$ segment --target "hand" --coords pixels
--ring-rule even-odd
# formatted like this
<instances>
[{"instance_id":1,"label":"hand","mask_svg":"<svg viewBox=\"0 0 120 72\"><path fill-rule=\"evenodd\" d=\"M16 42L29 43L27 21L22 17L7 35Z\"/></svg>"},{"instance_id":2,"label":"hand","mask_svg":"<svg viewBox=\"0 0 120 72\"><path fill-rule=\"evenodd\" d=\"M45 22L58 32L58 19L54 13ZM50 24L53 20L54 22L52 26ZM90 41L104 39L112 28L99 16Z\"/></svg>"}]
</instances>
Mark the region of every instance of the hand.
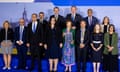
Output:
<instances>
[{"instance_id":1,"label":"hand","mask_svg":"<svg viewBox=\"0 0 120 72\"><path fill-rule=\"evenodd\" d=\"M40 43L39 42L39 46L42 46L44 44Z\"/></svg>"},{"instance_id":2,"label":"hand","mask_svg":"<svg viewBox=\"0 0 120 72\"><path fill-rule=\"evenodd\" d=\"M110 47L108 50L110 53L113 49L113 47Z\"/></svg>"},{"instance_id":3,"label":"hand","mask_svg":"<svg viewBox=\"0 0 120 72\"><path fill-rule=\"evenodd\" d=\"M72 44L75 42L72 40L71 43Z\"/></svg>"},{"instance_id":4,"label":"hand","mask_svg":"<svg viewBox=\"0 0 120 72\"><path fill-rule=\"evenodd\" d=\"M97 51L101 50L100 49L100 48L101 47L97 48Z\"/></svg>"},{"instance_id":5,"label":"hand","mask_svg":"<svg viewBox=\"0 0 120 72\"><path fill-rule=\"evenodd\" d=\"M28 46L26 47L30 47L30 43L25 44Z\"/></svg>"},{"instance_id":6,"label":"hand","mask_svg":"<svg viewBox=\"0 0 120 72\"><path fill-rule=\"evenodd\" d=\"M60 48L64 47L63 46L62 42L61 44L60 42Z\"/></svg>"},{"instance_id":7,"label":"hand","mask_svg":"<svg viewBox=\"0 0 120 72\"><path fill-rule=\"evenodd\" d=\"M84 48L85 46L85 45L81 43L80 46L80 48Z\"/></svg>"},{"instance_id":8,"label":"hand","mask_svg":"<svg viewBox=\"0 0 120 72\"><path fill-rule=\"evenodd\" d=\"M93 48L94 51L99 51L95 48Z\"/></svg>"},{"instance_id":9,"label":"hand","mask_svg":"<svg viewBox=\"0 0 120 72\"><path fill-rule=\"evenodd\" d=\"M47 44L44 44L44 48L47 49Z\"/></svg>"},{"instance_id":10,"label":"hand","mask_svg":"<svg viewBox=\"0 0 120 72\"><path fill-rule=\"evenodd\" d=\"M74 27L73 25L72 29L76 29L75 25Z\"/></svg>"}]
</instances>

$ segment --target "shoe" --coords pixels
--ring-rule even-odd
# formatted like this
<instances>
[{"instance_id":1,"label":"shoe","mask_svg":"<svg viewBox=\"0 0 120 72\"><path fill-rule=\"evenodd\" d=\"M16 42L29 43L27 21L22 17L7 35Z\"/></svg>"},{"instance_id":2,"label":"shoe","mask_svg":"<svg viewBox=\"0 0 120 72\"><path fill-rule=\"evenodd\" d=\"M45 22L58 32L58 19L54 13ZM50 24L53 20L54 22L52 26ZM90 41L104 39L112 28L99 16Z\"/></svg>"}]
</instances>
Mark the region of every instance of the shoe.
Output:
<instances>
[{"instance_id":1,"label":"shoe","mask_svg":"<svg viewBox=\"0 0 120 72\"><path fill-rule=\"evenodd\" d=\"M5 70L8 68L6 67L1 68L4 70Z\"/></svg>"},{"instance_id":2,"label":"shoe","mask_svg":"<svg viewBox=\"0 0 120 72\"><path fill-rule=\"evenodd\" d=\"M11 67L8 67L8 70L11 70Z\"/></svg>"}]
</instances>

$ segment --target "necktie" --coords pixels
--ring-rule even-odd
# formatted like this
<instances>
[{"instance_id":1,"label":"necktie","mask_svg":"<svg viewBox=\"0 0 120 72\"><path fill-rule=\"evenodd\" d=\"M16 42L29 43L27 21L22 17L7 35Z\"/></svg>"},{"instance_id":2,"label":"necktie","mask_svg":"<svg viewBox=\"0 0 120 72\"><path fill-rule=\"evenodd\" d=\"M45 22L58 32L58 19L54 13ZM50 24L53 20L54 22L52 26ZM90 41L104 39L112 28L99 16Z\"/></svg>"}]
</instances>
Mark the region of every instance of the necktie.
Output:
<instances>
[{"instance_id":1,"label":"necktie","mask_svg":"<svg viewBox=\"0 0 120 72\"><path fill-rule=\"evenodd\" d=\"M72 20L74 21L75 17L74 13L72 16Z\"/></svg>"},{"instance_id":2,"label":"necktie","mask_svg":"<svg viewBox=\"0 0 120 72\"><path fill-rule=\"evenodd\" d=\"M90 26L92 23L92 17L89 18Z\"/></svg>"},{"instance_id":3,"label":"necktie","mask_svg":"<svg viewBox=\"0 0 120 72\"><path fill-rule=\"evenodd\" d=\"M22 40L23 32L23 28L21 26L20 28L20 40Z\"/></svg>"},{"instance_id":4,"label":"necktie","mask_svg":"<svg viewBox=\"0 0 120 72\"><path fill-rule=\"evenodd\" d=\"M34 22L33 27L33 32L37 31L36 30L36 26Z\"/></svg>"},{"instance_id":5,"label":"necktie","mask_svg":"<svg viewBox=\"0 0 120 72\"><path fill-rule=\"evenodd\" d=\"M81 43L83 43L84 39L84 30L81 30Z\"/></svg>"},{"instance_id":6,"label":"necktie","mask_svg":"<svg viewBox=\"0 0 120 72\"><path fill-rule=\"evenodd\" d=\"M58 15L55 15L56 22L58 19Z\"/></svg>"}]
</instances>

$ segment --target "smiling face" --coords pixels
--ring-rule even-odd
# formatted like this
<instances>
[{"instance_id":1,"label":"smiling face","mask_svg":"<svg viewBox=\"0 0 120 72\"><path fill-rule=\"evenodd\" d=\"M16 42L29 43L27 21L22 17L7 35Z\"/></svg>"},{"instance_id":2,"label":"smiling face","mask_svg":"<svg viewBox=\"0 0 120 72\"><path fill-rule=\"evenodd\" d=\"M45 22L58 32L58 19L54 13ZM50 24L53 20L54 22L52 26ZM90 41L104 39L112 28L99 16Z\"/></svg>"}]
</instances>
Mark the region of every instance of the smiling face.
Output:
<instances>
[{"instance_id":1,"label":"smiling face","mask_svg":"<svg viewBox=\"0 0 120 72\"><path fill-rule=\"evenodd\" d=\"M114 27L112 26L110 26L109 30L110 32L114 32Z\"/></svg>"},{"instance_id":2,"label":"smiling face","mask_svg":"<svg viewBox=\"0 0 120 72\"><path fill-rule=\"evenodd\" d=\"M3 25L4 28L7 29L9 28L9 22L7 21L5 21Z\"/></svg>"}]
</instances>

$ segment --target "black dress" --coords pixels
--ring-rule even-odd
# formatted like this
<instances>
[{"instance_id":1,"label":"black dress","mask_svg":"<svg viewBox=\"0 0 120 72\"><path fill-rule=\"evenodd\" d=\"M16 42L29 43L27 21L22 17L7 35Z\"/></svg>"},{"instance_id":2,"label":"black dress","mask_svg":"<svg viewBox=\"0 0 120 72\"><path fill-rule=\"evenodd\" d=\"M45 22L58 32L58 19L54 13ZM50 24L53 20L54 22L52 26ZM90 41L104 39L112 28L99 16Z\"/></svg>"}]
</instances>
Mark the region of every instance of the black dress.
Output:
<instances>
[{"instance_id":1,"label":"black dress","mask_svg":"<svg viewBox=\"0 0 120 72\"><path fill-rule=\"evenodd\" d=\"M49 58L56 59L54 58L59 58L59 47L57 43L56 37L56 33L55 28L53 29L51 29L51 44L49 49L48 47L48 54Z\"/></svg>"},{"instance_id":2,"label":"black dress","mask_svg":"<svg viewBox=\"0 0 120 72\"><path fill-rule=\"evenodd\" d=\"M93 33L91 37L91 43L95 46L93 47L97 48L101 45L99 44L103 44L103 34L101 33ZM102 48L98 51L96 51L92 50L92 61L95 62L101 62L102 60Z\"/></svg>"}]
</instances>

